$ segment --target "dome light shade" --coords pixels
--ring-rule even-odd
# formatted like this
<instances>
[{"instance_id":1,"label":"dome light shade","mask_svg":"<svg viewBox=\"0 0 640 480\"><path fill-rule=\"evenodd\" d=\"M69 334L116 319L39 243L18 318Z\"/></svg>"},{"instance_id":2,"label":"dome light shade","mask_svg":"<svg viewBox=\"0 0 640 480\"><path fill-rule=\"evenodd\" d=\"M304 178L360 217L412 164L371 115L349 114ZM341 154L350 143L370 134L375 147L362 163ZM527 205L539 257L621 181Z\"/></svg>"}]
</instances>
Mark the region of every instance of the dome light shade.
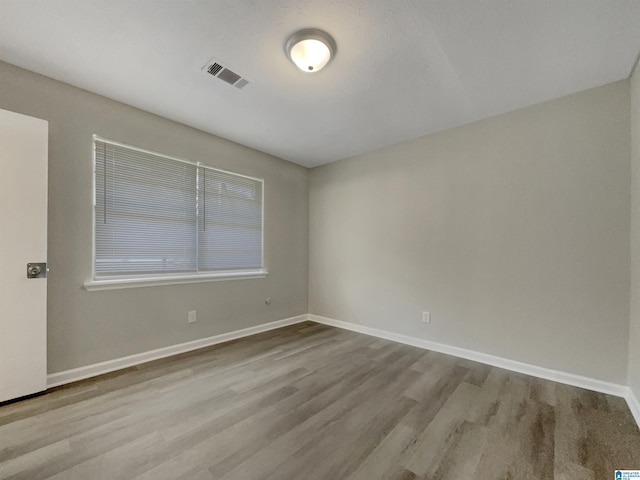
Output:
<instances>
[{"instance_id":1,"label":"dome light shade","mask_svg":"<svg viewBox=\"0 0 640 480\"><path fill-rule=\"evenodd\" d=\"M327 33L317 29L306 29L294 33L288 40L285 46L285 50L288 56L296 65L301 70L308 73L320 71L331 59L335 55L336 49L335 41Z\"/></svg>"},{"instance_id":2,"label":"dome light shade","mask_svg":"<svg viewBox=\"0 0 640 480\"><path fill-rule=\"evenodd\" d=\"M312 39L306 39L297 43L291 48L290 55L292 61L302 70L312 72L318 71L326 65L330 59L331 53L329 49L325 44L318 40Z\"/></svg>"}]
</instances>

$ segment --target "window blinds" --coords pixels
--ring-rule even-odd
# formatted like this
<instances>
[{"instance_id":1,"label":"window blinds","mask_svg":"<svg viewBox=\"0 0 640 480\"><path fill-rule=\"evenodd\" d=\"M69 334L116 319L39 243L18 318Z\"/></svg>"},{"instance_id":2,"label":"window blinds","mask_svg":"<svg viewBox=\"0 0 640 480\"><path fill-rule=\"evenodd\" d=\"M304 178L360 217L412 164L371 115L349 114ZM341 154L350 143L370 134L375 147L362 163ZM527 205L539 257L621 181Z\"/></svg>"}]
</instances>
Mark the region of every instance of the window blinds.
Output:
<instances>
[{"instance_id":1,"label":"window blinds","mask_svg":"<svg viewBox=\"0 0 640 480\"><path fill-rule=\"evenodd\" d=\"M155 153L96 138L95 145L95 277L135 277L254 270L262 268L263 194L260 180L174 159Z\"/></svg>"},{"instance_id":2,"label":"window blinds","mask_svg":"<svg viewBox=\"0 0 640 480\"><path fill-rule=\"evenodd\" d=\"M262 183L255 180L209 169L202 169L199 173L198 244L198 263L201 271L234 270L248 268L254 269L262 267Z\"/></svg>"}]
</instances>

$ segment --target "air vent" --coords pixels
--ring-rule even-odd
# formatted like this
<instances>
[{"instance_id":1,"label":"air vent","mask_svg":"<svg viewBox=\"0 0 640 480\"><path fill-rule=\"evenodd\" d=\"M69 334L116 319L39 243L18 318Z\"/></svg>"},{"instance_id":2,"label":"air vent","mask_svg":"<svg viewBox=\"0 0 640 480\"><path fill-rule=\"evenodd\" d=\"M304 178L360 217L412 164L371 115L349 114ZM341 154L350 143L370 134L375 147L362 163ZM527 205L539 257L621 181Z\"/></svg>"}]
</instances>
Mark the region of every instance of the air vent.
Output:
<instances>
[{"instance_id":1,"label":"air vent","mask_svg":"<svg viewBox=\"0 0 640 480\"><path fill-rule=\"evenodd\" d=\"M240 75L224 66L215 59L209 62L203 69L203 71L239 89L244 88L249 82L248 80Z\"/></svg>"},{"instance_id":2,"label":"air vent","mask_svg":"<svg viewBox=\"0 0 640 480\"><path fill-rule=\"evenodd\" d=\"M216 62L214 62L208 69L207 67L207 72L214 76L216 76L223 67L219 64Z\"/></svg>"},{"instance_id":3,"label":"air vent","mask_svg":"<svg viewBox=\"0 0 640 480\"><path fill-rule=\"evenodd\" d=\"M241 76L232 71L228 69L224 68L219 73L216 77L230 84L231 85L235 84L240 78L241 80Z\"/></svg>"}]
</instances>

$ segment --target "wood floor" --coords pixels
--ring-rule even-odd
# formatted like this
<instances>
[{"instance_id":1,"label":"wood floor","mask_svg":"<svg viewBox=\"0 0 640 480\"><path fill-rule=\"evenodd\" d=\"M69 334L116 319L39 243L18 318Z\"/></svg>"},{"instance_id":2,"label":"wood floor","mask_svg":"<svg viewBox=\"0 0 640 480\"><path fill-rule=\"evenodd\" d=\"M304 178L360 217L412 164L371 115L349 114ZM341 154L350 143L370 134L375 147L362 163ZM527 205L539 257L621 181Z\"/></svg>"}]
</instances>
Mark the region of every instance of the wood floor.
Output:
<instances>
[{"instance_id":1,"label":"wood floor","mask_svg":"<svg viewBox=\"0 0 640 480\"><path fill-rule=\"evenodd\" d=\"M640 433L623 399L522 375L460 359L311 323L305 323L155 362L56 389L45 395L0 407L0 479L70 479L291 480L536 479L596 480L613 478L614 469L640 469Z\"/></svg>"}]
</instances>

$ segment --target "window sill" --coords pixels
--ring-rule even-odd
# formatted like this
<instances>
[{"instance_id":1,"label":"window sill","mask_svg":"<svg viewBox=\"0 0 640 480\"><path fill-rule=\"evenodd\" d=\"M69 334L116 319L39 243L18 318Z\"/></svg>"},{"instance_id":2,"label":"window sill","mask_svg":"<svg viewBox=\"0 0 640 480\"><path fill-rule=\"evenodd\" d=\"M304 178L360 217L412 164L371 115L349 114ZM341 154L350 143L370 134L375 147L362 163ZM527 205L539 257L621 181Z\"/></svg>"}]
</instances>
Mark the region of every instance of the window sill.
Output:
<instances>
[{"instance_id":1,"label":"window sill","mask_svg":"<svg viewBox=\"0 0 640 480\"><path fill-rule=\"evenodd\" d=\"M255 271L237 272L229 272L209 274L193 275L132 278L103 279L99 280L89 280L84 283L84 288L89 291L95 291L121 289L145 287L184 284L217 281L249 279L265 278L269 273L265 270L253 270Z\"/></svg>"}]
</instances>

